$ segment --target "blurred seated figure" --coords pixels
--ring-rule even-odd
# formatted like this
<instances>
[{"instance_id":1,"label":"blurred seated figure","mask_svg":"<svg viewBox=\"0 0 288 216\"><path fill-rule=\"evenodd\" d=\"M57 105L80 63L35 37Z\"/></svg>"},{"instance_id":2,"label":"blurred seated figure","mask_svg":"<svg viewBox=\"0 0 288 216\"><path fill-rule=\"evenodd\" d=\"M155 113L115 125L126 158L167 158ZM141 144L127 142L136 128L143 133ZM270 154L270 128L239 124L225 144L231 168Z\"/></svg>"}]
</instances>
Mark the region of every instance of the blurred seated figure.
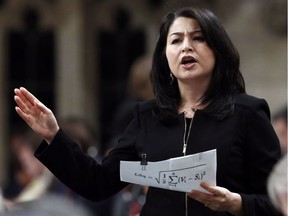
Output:
<instances>
[{"instance_id":1,"label":"blurred seated figure","mask_svg":"<svg viewBox=\"0 0 288 216\"><path fill-rule=\"evenodd\" d=\"M285 153L283 157L281 159L274 167L268 179L268 193L271 200L274 205L283 215L288 216L288 200L287 198L288 194L288 190L287 183L288 185L287 178L287 153Z\"/></svg>"},{"instance_id":2,"label":"blurred seated figure","mask_svg":"<svg viewBox=\"0 0 288 216\"><path fill-rule=\"evenodd\" d=\"M51 194L60 195L74 202L81 204L90 209L94 216L109 216L109 214L105 214L111 209L104 205L105 202L97 203L84 199L75 193L53 176L48 169L35 158L34 153L35 149L42 140L34 133L29 130L21 128L12 134L10 144L11 152L14 159L14 170L11 179L4 187L4 205L7 210L13 209L15 206L36 200L44 196ZM72 116L74 117L67 117L59 122L64 130L80 145L82 150L94 158L98 161L101 160L93 134L87 122L81 118ZM103 212L103 214L98 214L98 212Z\"/></svg>"},{"instance_id":3,"label":"blurred seated figure","mask_svg":"<svg viewBox=\"0 0 288 216\"><path fill-rule=\"evenodd\" d=\"M10 208L19 203L29 202L37 199L47 193L53 178L53 176L48 169L37 160L34 156L34 152L36 147L41 140L40 138L29 130L28 130L13 134L10 142L11 146L11 151L15 160L16 166L15 170L14 170L11 182L8 182L4 187L4 204L6 208ZM9 189L14 187L14 186L19 188L10 194L8 193Z\"/></svg>"}]
</instances>

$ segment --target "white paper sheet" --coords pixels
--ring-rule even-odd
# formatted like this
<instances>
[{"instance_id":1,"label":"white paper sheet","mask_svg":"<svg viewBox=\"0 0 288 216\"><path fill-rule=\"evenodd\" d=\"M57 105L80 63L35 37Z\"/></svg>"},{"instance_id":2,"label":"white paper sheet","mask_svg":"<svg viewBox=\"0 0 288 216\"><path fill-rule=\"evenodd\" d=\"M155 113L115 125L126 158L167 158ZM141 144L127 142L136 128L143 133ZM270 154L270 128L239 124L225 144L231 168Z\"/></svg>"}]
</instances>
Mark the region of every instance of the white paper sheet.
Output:
<instances>
[{"instance_id":1,"label":"white paper sheet","mask_svg":"<svg viewBox=\"0 0 288 216\"><path fill-rule=\"evenodd\" d=\"M199 184L203 181L208 183L212 185L216 185L216 170L217 166L216 153L216 149L208 151L186 156L168 159L163 161L153 162L148 161L147 165L141 165L141 161L120 161L120 173L121 181L143 185L150 186L172 190L186 192L190 192L195 189L200 191L207 192Z\"/></svg>"}]
</instances>

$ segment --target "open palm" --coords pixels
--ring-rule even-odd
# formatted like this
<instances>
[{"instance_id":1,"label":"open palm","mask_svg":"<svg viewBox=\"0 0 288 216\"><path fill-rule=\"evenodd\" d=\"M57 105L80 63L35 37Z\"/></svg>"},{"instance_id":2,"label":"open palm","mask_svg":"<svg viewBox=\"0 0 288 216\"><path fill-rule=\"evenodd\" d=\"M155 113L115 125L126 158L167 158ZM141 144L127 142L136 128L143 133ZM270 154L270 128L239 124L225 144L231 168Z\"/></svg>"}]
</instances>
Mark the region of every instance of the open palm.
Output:
<instances>
[{"instance_id":1,"label":"open palm","mask_svg":"<svg viewBox=\"0 0 288 216\"><path fill-rule=\"evenodd\" d=\"M18 106L15 107L16 111L19 115L31 128L35 132L49 143L51 143L56 134L59 129L56 119L52 111L43 104L32 94L27 90L24 87L14 89L15 95L14 99Z\"/></svg>"}]
</instances>

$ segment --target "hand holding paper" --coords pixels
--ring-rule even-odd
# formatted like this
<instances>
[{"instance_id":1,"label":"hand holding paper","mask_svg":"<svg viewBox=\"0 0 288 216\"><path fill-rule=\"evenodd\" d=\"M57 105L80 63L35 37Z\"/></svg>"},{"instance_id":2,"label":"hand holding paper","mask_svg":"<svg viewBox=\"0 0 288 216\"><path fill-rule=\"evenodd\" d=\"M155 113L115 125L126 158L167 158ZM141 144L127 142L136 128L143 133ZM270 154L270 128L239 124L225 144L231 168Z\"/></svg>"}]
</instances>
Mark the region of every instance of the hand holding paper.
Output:
<instances>
[{"instance_id":1,"label":"hand holding paper","mask_svg":"<svg viewBox=\"0 0 288 216\"><path fill-rule=\"evenodd\" d=\"M166 189L185 192L190 192L193 190L205 191L199 184L203 181L216 186L216 170L217 166L216 153L216 149L208 151L186 156L181 157L173 158L167 160L156 162L148 162L147 165L141 165L140 161L120 161L120 176L122 181L143 185L156 187Z\"/></svg>"}]
</instances>

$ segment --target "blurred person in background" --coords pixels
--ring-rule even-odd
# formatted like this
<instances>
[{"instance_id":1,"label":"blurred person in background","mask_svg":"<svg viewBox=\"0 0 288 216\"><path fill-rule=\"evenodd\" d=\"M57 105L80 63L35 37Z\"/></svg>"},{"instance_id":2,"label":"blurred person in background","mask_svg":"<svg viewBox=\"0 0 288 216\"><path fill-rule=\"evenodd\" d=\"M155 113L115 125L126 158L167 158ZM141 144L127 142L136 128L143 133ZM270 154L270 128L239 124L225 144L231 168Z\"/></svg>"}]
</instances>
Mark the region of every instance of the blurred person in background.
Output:
<instances>
[{"instance_id":1,"label":"blurred person in background","mask_svg":"<svg viewBox=\"0 0 288 216\"><path fill-rule=\"evenodd\" d=\"M288 163L287 162L287 153L286 151L281 159L274 167L268 179L268 193L271 200L274 205L284 216L288 216L288 200L287 198L288 194L288 190L287 183L288 185L287 178L288 178L287 167Z\"/></svg>"},{"instance_id":2,"label":"blurred person in background","mask_svg":"<svg viewBox=\"0 0 288 216\"><path fill-rule=\"evenodd\" d=\"M66 197L54 194L48 194L46 195L38 198L38 199L31 201L17 204L17 208L14 208L0 215L3 216L94 216L85 207L78 203L69 199Z\"/></svg>"},{"instance_id":3,"label":"blurred person in background","mask_svg":"<svg viewBox=\"0 0 288 216\"><path fill-rule=\"evenodd\" d=\"M4 212L5 210L4 201L3 192L2 194L2 189L0 186L0 214Z\"/></svg>"},{"instance_id":4,"label":"blurred person in background","mask_svg":"<svg viewBox=\"0 0 288 216\"><path fill-rule=\"evenodd\" d=\"M3 195L8 199L16 197L20 192L24 186L27 181L27 178L25 173L21 166L17 157L18 153L17 152L18 147L21 146L23 142L26 142L25 134L27 133L27 129L21 126L15 125L14 124L14 129L11 133L8 143L9 151L9 160L8 177L6 181L3 186Z\"/></svg>"},{"instance_id":5,"label":"blurred person in background","mask_svg":"<svg viewBox=\"0 0 288 216\"><path fill-rule=\"evenodd\" d=\"M287 106L284 106L283 108L279 110L273 115L272 122L274 128L279 139L281 148L282 154L285 154L287 151L287 134L288 130L287 125Z\"/></svg>"},{"instance_id":6,"label":"blurred person in background","mask_svg":"<svg viewBox=\"0 0 288 216\"><path fill-rule=\"evenodd\" d=\"M59 123L65 130L70 137L75 140L75 141L80 147L83 152L94 158L97 162L101 162L102 158L100 147L97 142L96 139L96 134L87 120L78 116L68 116L61 119L60 119Z\"/></svg>"},{"instance_id":7,"label":"blurred person in background","mask_svg":"<svg viewBox=\"0 0 288 216\"><path fill-rule=\"evenodd\" d=\"M126 98L117 108L114 118L113 123L111 127L113 131L111 136L112 138L108 146L109 147L106 152L106 155L112 149L116 147L118 140L124 132L125 128L126 128L133 118L134 110L137 103L150 100L154 98L152 85L151 80L151 70L152 56L146 55L135 60L130 69L128 79L126 92L127 92ZM113 216L134 216L139 214L145 202L146 193L147 189L145 186L132 184L125 188L115 197L113 207Z\"/></svg>"},{"instance_id":8,"label":"blurred person in background","mask_svg":"<svg viewBox=\"0 0 288 216\"><path fill-rule=\"evenodd\" d=\"M16 205L20 203L29 202L37 199L41 197L46 194L49 190L50 185L54 177L48 169L42 164L37 160L35 160L34 153L40 139L37 135L26 128L26 129L13 133L11 137L10 148L11 148L12 158L14 158L15 167L12 171L11 178L5 185L3 190L4 202L5 207L9 209Z\"/></svg>"},{"instance_id":9,"label":"blurred person in background","mask_svg":"<svg viewBox=\"0 0 288 216\"><path fill-rule=\"evenodd\" d=\"M274 167L269 177L268 182L268 193L271 200L274 205L283 215L288 216L288 198L287 200L288 192L288 186L287 188L288 180L288 176L287 171L288 167L287 158L287 134L288 130L287 125L287 106L285 105L274 114L272 118L272 124L279 139L282 155L281 159Z\"/></svg>"},{"instance_id":10,"label":"blurred person in background","mask_svg":"<svg viewBox=\"0 0 288 216\"><path fill-rule=\"evenodd\" d=\"M104 205L105 202L101 203L95 203L84 199L67 187L51 174L49 170L34 157L35 150L41 140L35 133L31 133L30 128L21 128L12 133L10 144L14 166L14 170L12 172L12 179L5 185L4 204L5 208L8 209L18 208L19 205L39 199L44 196L51 194L60 195L64 198L83 205L88 208L94 216L110 216L108 214L111 210L110 206ZM82 151L94 158L99 162L102 159L98 151L91 127L89 125L84 119L74 116L61 119L59 123L65 130L78 144L81 148Z\"/></svg>"},{"instance_id":11,"label":"blurred person in background","mask_svg":"<svg viewBox=\"0 0 288 216\"><path fill-rule=\"evenodd\" d=\"M59 124L66 132L80 147L81 151L93 158L97 163L101 163L102 159L101 151L96 140L96 134L87 120L78 116L67 116L59 120ZM104 201L96 203L88 200L82 197L70 189L65 185L58 180L59 179L55 179L52 183L51 188L53 191L57 191L57 193L61 194L86 207L91 212L92 216L110 216L112 213L113 198L108 199ZM81 178L81 176L78 177Z\"/></svg>"},{"instance_id":12,"label":"blurred person in background","mask_svg":"<svg viewBox=\"0 0 288 216\"><path fill-rule=\"evenodd\" d=\"M107 148L106 155L110 149L116 145L119 138L123 133L125 129L129 123L133 118L133 114L135 106L138 102L145 101L153 99L154 95L153 94L153 90L151 80L151 67L152 59L149 55L140 57L133 63L129 72L128 80L126 90L126 98L118 106L114 115L112 124L111 140L108 145L108 150Z\"/></svg>"}]
</instances>

